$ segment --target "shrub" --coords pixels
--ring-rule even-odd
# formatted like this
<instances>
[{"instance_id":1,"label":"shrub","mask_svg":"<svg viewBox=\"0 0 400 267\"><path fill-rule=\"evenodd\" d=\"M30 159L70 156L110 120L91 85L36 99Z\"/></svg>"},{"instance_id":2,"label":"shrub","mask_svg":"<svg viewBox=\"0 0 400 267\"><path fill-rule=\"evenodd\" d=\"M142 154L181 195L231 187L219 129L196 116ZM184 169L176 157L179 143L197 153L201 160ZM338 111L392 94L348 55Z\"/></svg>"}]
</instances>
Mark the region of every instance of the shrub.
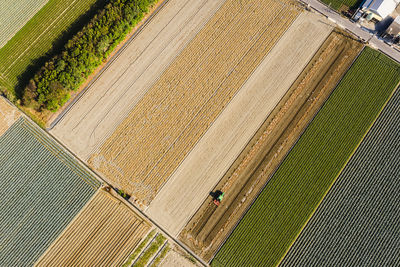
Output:
<instances>
[{"instance_id":1,"label":"shrub","mask_svg":"<svg viewBox=\"0 0 400 267\"><path fill-rule=\"evenodd\" d=\"M94 16L87 25L70 40L66 43L62 52L50 59L30 81L23 94L23 105L31 107L39 111L46 109L51 111L55 111L61 107L70 97L70 92L78 89L93 71L102 64L112 51L126 36L141 19L148 10L149 6L159 0L110 0L109 3Z\"/></svg>"}]
</instances>

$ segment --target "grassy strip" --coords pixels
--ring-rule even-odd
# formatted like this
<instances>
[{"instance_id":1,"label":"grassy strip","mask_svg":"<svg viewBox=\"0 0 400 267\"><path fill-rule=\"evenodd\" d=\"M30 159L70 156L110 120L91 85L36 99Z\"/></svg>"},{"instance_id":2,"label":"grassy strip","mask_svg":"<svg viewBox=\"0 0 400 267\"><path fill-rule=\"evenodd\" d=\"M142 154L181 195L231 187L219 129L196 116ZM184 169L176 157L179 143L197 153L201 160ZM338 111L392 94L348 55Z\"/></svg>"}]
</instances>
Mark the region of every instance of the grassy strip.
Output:
<instances>
[{"instance_id":1,"label":"grassy strip","mask_svg":"<svg viewBox=\"0 0 400 267\"><path fill-rule=\"evenodd\" d=\"M379 52L366 48L359 57L296 144L260 195L218 253L212 262L212 266L241 266L245 265L258 266L273 266L277 265L317 207L322 199L337 177L350 156L356 148L399 82L400 78L400 66Z\"/></svg>"},{"instance_id":2,"label":"grassy strip","mask_svg":"<svg viewBox=\"0 0 400 267\"><path fill-rule=\"evenodd\" d=\"M49 0L47 4L34 15L0 50L0 72L2 79L0 79L0 86L3 91L8 91L10 99L14 97L20 98L24 87L35 72L53 55L59 53L65 42L68 40L86 24L90 20L86 17L92 15L97 8L103 7L106 0L87 0L83 1L75 0Z\"/></svg>"},{"instance_id":3,"label":"grassy strip","mask_svg":"<svg viewBox=\"0 0 400 267\"><path fill-rule=\"evenodd\" d=\"M338 10L357 9L355 8L359 7L362 2L362 0L321 0L321 1L333 9Z\"/></svg>"},{"instance_id":4,"label":"grassy strip","mask_svg":"<svg viewBox=\"0 0 400 267\"><path fill-rule=\"evenodd\" d=\"M150 259L159 249L164 243L166 239L162 234L159 234L149 247L145 252L134 265L134 267L142 267L146 266L146 265Z\"/></svg>"},{"instance_id":5,"label":"grassy strip","mask_svg":"<svg viewBox=\"0 0 400 267\"><path fill-rule=\"evenodd\" d=\"M168 253L170 249L170 244L169 246L168 242L161 252L154 261L151 266L151 267L155 267L158 266L165 257L167 253Z\"/></svg>"},{"instance_id":6,"label":"grassy strip","mask_svg":"<svg viewBox=\"0 0 400 267\"><path fill-rule=\"evenodd\" d=\"M97 14L93 17L87 25L65 44L63 51L46 62L40 70L29 83L29 85L24 89L23 104L40 112L44 109L55 111L59 109L70 97L70 92L78 89L85 81L108 57L114 49L143 18L150 8L158 0L109 0L103 9L99 10Z\"/></svg>"},{"instance_id":7,"label":"grassy strip","mask_svg":"<svg viewBox=\"0 0 400 267\"><path fill-rule=\"evenodd\" d=\"M127 267L131 265L132 263L140 253L145 247L146 245L151 239L155 235L156 231L155 229L151 231L147 236L134 251L128 259L123 265L123 267Z\"/></svg>"}]
</instances>

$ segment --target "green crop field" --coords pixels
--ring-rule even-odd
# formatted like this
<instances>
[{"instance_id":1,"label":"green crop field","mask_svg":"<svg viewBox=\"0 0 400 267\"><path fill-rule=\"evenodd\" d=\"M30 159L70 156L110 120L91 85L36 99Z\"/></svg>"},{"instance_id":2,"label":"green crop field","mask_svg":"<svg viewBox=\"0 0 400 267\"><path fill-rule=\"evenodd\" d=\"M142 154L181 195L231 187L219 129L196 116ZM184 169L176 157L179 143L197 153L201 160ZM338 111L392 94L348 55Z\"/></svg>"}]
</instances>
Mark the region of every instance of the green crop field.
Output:
<instances>
[{"instance_id":1,"label":"green crop field","mask_svg":"<svg viewBox=\"0 0 400 267\"><path fill-rule=\"evenodd\" d=\"M400 143L400 88L398 88L368 133L323 201L282 262L281 266L400 266Z\"/></svg>"},{"instance_id":2,"label":"green crop field","mask_svg":"<svg viewBox=\"0 0 400 267\"><path fill-rule=\"evenodd\" d=\"M49 0L47 4L36 13L14 36L7 44L0 49L0 89L5 89L13 95L21 96L21 90L35 73L50 56L63 46L65 42L79 30L91 17L86 14L95 6L103 4L105 0Z\"/></svg>"},{"instance_id":3,"label":"green crop field","mask_svg":"<svg viewBox=\"0 0 400 267\"><path fill-rule=\"evenodd\" d=\"M262 192L212 261L212 266L274 266L278 264L297 237L331 186L394 90L400 79L400 66L382 54L369 48L365 48L324 105L268 183Z\"/></svg>"},{"instance_id":4,"label":"green crop field","mask_svg":"<svg viewBox=\"0 0 400 267\"><path fill-rule=\"evenodd\" d=\"M95 193L100 186L100 182L54 141L38 127L24 118L19 118L0 138L0 266L32 266Z\"/></svg>"},{"instance_id":5,"label":"green crop field","mask_svg":"<svg viewBox=\"0 0 400 267\"><path fill-rule=\"evenodd\" d=\"M324 3L327 5L336 10L342 10L353 9L359 7L362 2L361 0L322 0L320 1Z\"/></svg>"},{"instance_id":6,"label":"green crop field","mask_svg":"<svg viewBox=\"0 0 400 267\"><path fill-rule=\"evenodd\" d=\"M0 3L1 8L0 9L0 48L27 22L48 0L17 0L19 1L11 0L1 0Z\"/></svg>"}]
</instances>

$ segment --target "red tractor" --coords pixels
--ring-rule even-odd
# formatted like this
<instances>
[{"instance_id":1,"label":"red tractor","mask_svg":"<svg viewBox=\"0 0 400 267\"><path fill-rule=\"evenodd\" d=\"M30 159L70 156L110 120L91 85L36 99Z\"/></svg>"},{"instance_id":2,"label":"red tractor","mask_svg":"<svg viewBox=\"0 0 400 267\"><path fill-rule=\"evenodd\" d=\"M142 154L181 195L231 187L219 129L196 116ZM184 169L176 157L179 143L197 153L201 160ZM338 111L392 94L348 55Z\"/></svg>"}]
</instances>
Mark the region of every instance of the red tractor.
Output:
<instances>
[{"instance_id":1,"label":"red tractor","mask_svg":"<svg viewBox=\"0 0 400 267\"><path fill-rule=\"evenodd\" d=\"M217 206L219 206L223 198L225 193L219 190L217 190L213 195L213 203Z\"/></svg>"}]
</instances>

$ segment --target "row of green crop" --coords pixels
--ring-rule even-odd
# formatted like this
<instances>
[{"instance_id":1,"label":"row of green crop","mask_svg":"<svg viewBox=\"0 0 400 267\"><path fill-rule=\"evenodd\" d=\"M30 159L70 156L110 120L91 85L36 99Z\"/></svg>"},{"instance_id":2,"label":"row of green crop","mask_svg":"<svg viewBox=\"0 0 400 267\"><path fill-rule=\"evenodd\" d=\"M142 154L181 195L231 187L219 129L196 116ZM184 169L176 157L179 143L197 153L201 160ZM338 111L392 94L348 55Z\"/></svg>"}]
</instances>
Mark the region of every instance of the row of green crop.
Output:
<instances>
[{"instance_id":1,"label":"row of green crop","mask_svg":"<svg viewBox=\"0 0 400 267\"><path fill-rule=\"evenodd\" d=\"M110 0L107 5L96 14L85 27L70 40L66 44L62 52L48 61L35 76L25 89L23 99L23 104L39 111L46 109L55 111L69 99L70 92L76 90L86 79L109 55L117 45L121 42L137 23L141 20L148 9L156 0Z\"/></svg>"},{"instance_id":2,"label":"row of green crop","mask_svg":"<svg viewBox=\"0 0 400 267\"><path fill-rule=\"evenodd\" d=\"M24 0L20 1L10 0L1 0L0 17L0 26L1 24L0 33L0 48L5 45L5 44L24 24L27 21L45 4L46 4L47 0Z\"/></svg>"},{"instance_id":3,"label":"row of green crop","mask_svg":"<svg viewBox=\"0 0 400 267\"><path fill-rule=\"evenodd\" d=\"M285 257L280 266L395 266L400 264L400 240L399 236L400 228L400 211L398 207L400 199L400 86L382 112L366 136L309 222Z\"/></svg>"},{"instance_id":4,"label":"row of green crop","mask_svg":"<svg viewBox=\"0 0 400 267\"><path fill-rule=\"evenodd\" d=\"M44 61L53 53L57 53L62 46L64 41L70 38L82 27L81 23L85 23L89 20L83 15L87 15L89 10L104 6L105 0L87 0L83 1L73 0L49 0L47 4L40 10L25 24L5 46L0 49L0 86L7 89L11 98L12 94L21 97L23 88L32 76L32 72L38 71Z\"/></svg>"},{"instance_id":5,"label":"row of green crop","mask_svg":"<svg viewBox=\"0 0 400 267\"><path fill-rule=\"evenodd\" d=\"M291 151L266 186L260 195L218 253L212 262L212 266L273 266L277 265L309 219L374 120L400 80L400 67L385 56L367 47L361 54Z\"/></svg>"}]
</instances>

